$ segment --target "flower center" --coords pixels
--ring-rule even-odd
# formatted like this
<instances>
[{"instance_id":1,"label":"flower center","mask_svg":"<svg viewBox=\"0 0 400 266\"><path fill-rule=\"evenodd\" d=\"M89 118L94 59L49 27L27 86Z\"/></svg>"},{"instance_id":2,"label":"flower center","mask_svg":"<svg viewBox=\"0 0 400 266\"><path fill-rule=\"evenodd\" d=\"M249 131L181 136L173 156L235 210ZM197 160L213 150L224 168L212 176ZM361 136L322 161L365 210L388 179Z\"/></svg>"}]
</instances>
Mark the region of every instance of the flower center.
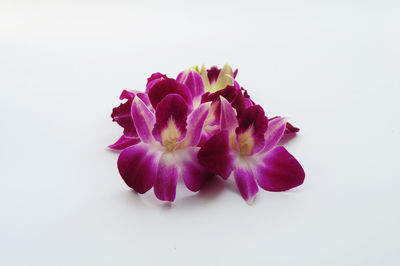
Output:
<instances>
[{"instance_id":1,"label":"flower center","mask_svg":"<svg viewBox=\"0 0 400 266\"><path fill-rule=\"evenodd\" d=\"M239 134L238 137L238 141L239 151L241 156L245 156L249 155L252 150L254 146L254 140L252 136L253 134L253 127L251 126L244 132Z\"/></svg>"},{"instance_id":2,"label":"flower center","mask_svg":"<svg viewBox=\"0 0 400 266\"><path fill-rule=\"evenodd\" d=\"M175 148L176 143L179 139L181 135L180 131L179 131L174 122L173 118L171 117L168 121L167 127L161 132L161 139L164 146L165 146L168 151L173 151Z\"/></svg>"}]
</instances>

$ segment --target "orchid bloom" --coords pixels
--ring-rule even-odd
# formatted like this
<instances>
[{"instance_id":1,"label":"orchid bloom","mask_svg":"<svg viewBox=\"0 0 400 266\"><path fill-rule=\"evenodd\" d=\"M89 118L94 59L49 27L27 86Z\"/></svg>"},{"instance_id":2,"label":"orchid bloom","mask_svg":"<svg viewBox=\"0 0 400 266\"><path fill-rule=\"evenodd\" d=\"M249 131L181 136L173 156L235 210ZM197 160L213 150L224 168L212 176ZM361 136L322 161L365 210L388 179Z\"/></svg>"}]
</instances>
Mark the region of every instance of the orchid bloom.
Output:
<instances>
[{"instance_id":1,"label":"orchid bloom","mask_svg":"<svg viewBox=\"0 0 400 266\"><path fill-rule=\"evenodd\" d=\"M140 97L134 97L132 104L131 113L138 137L140 138L140 142L123 150L118 159L118 168L121 176L127 185L139 193L144 193L153 187L157 198L164 201L174 201L176 194L177 179L181 177L189 190L198 191L206 180L214 175L198 163L197 154L200 148L198 147L204 122L208 116L210 103L204 103L190 113L190 109L185 98L180 95L182 87L166 79L155 84L149 91L150 100L155 108L155 114ZM175 90L180 93L161 95L154 95L159 89L152 90L162 82L166 82L173 87L165 87L165 90Z\"/></svg>"},{"instance_id":2,"label":"orchid bloom","mask_svg":"<svg viewBox=\"0 0 400 266\"><path fill-rule=\"evenodd\" d=\"M263 109L257 105L251 106L237 119L235 111L229 102L225 98L220 97L221 104L220 125L221 131L212 137L203 145L198 154L199 163L224 179L227 179L233 175L239 191L243 198L250 204L253 200L258 191L258 186L269 191L284 191L300 185L303 183L305 175L301 166L298 162L286 149L281 146L276 146L284 133L286 126L286 118L277 118L270 121L265 117Z\"/></svg>"}]
</instances>

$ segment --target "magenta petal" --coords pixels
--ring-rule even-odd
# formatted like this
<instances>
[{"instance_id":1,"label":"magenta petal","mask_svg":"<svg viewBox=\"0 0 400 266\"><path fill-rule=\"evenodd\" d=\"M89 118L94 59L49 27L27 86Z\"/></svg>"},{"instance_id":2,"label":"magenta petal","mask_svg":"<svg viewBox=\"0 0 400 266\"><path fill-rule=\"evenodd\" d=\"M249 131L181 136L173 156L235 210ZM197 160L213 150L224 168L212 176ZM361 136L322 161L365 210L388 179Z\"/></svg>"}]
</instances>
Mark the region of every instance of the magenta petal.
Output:
<instances>
[{"instance_id":1,"label":"magenta petal","mask_svg":"<svg viewBox=\"0 0 400 266\"><path fill-rule=\"evenodd\" d=\"M152 87L158 82L164 79L167 79L167 76L158 72L157 73L153 73L150 78L146 79L148 80L146 87L146 94L148 93L151 87Z\"/></svg>"},{"instance_id":2,"label":"magenta petal","mask_svg":"<svg viewBox=\"0 0 400 266\"><path fill-rule=\"evenodd\" d=\"M284 191L298 186L302 184L304 180L305 176L304 170L296 159L282 146L278 146L269 152L265 154L262 160L263 164L256 168L255 173L259 185L264 189L270 191Z\"/></svg>"},{"instance_id":3,"label":"magenta petal","mask_svg":"<svg viewBox=\"0 0 400 266\"><path fill-rule=\"evenodd\" d=\"M119 156L118 161L118 169L122 178L129 187L133 188L136 192L140 193L144 193L148 191L153 185L153 179L156 174L157 164L158 166L159 155L154 152L150 152L149 145L144 143L140 143L129 147L123 150Z\"/></svg>"},{"instance_id":4,"label":"magenta petal","mask_svg":"<svg viewBox=\"0 0 400 266\"><path fill-rule=\"evenodd\" d=\"M174 127L180 132L180 140L185 136L187 123L186 122L188 109L186 104L184 100L180 95L174 94L169 94L162 99L157 106L156 113L156 122L154 128L152 132L156 140L162 143L161 135L164 129L166 131L172 121Z\"/></svg>"},{"instance_id":5,"label":"magenta petal","mask_svg":"<svg viewBox=\"0 0 400 266\"><path fill-rule=\"evenodd\" d=\"M152 133L151 133L154 126L155 120L154 114L152 113L146 105L139 97L135 97L135 98L132 104L132 108L131 112L135 127L138 134L142 142L149 143L153 141L154 141L154 139Z\"/></svg>"},{"instance_id":6,"label":"magenta petal","mask_svg":"<svg viewBox=\"0 0 400 266\"><path fill-rule=\"evenodd\" d=\"M214 173L221 176L222 178L227 179L230 175L232 171L234 159L230 149L229 142L229 134L227 130L223 130L210 138L201 148L197 156L200 164Z\"/></svg>"},{"instance_id":7,"label":"magenta petal","mask_svg":"<svg viewBox=\"0 0 400 266\"><path fill-rule=\"evenodd\" d=\"M117 107L113 108L111 116L113 121L117 122L120 126L124 128L124 135L128 137L136 137L138 136L131 116L131 108L132 102L135 96L135 93L127 90L123 90L120 96L120 100L127 100L126 102L122 103Z\"/></svg>"},{"instance_id":8,"label":"magenta petal","mask_svg":"<svg viewBox=\"0 0 400 266\"><path fill-rule=\"evenodd\" d=\"M198 147L190 147L183 150L180 150L178 154L181 159L181 174L184 182L188 189L195 192L200 190L200 189L206 181L215 175L199 164L197 159L197 155L200 148Z\"/></svg>"},{"instance_id":9,"label":"magenta petal","mask_svg":"<svg viewBox=\"0 0 400 266\"><path fill-rule=\"evenodd\" d=\"M180 83L173 79L165 79L158 82L152 87L149 90L148 95L151 103L154 108L156 109L157 105L166 95L173 94L177 94L181 96L185 101L187 105L192 105L192 96L190 91L188 87L184 84Z\"/></svg>"},{"instance_id":10,"label":"magenta petal","mask_svg":"<svg viewBox=\"0 0 400 266\"><path fill-rule=\"evenodd\" d=\"M250 204L251 204L254 198L258 191L258 187L256 182L255 181L254 176L251 170L252 169L239 167L234 170L234 175L235 181L240 193L245 200Z\"/></svg>"},{"instance_id":11,"label":"magenta petal","mask_svg":"<svg viewBox=\"0 0 400 266\"><path fill-rule=\"evenodd\" d=\"M177 164L172 153L166 152L161 157L159 161L157 169L157 173L154 180L154 192L157 198L163 201L174 201L176 195L176 191L178 176L178 169Z\"/></svg>"},{"instance_id":12,"label":"magenta petal","mask_svg":"<svg viewBox=\"0 0 400 266\"><path fill-rule=\"evenodd\" d=\"M285 118L281 117L278 117L274 119L270 119L268 123L268 128L264 135L265 139L265 145L262 152L266 152L270 150L276 146L282 137L285 131L287 122Z\"/></svg>"},{"instance_id":13,"label":"magenta petal","mask_svg":"<svg viewBox=\"0 0 400 266\"><path fill-rule=\"evenodd\" d=\"M135 95L138 97L144 102L146 106L151 107L151 105L148 95L145 93L139 92Z\"/></svg>"},{"instance_id":14,"label":"magenta petal","mask_svg":"<svg viewBox=\"0 0 400 266\"><path fill-rule=\"evenodd\" d=\"M204 124L205 121L209 113L210 107L210 103L205 103L203 104L202 104L191 113L188 118L187 137L186 135L187 140L185 140L187 146L197 146L199 142L201 137Z\"/></svg>"},{"instance_id":15,"label":"magenta petal","mask_svg":"<svg viewBox=\"0 0 400 266\"><path fill-rule=\"evenodd\" d=\"M138 138L128 138L123 135L113 144L108 146L110 149L117 150L122 150L128 147L136 144L140 142L140 139Z\"/></svg>"},{"instance_id":16,"label":"magenta petal","mask_svg":"<svg viewBox=\"0 0 400 266\"><path fill-rule=\"evenodd\" d=\"M201 96L205 91L204 83L202 78L200 74L196 71L195 70L191 70L189 71L185 71L180 73L177 78L177 81L186 85L190 90L191 94L193 98L196 97Z\"/></svg>"},{"instance_id":17,"label":"magenta petal","mask_svg":"<svg viewBox=\"0 0 400 266\"><path fill-rule=\"evenodd\" d=\"M221 109L220 120L221 130L228 130L229 133L233 132L238 125L238 121L237 120L235 111L231 105L225 98L221 97L220 96L221 105Z\"/></svg>"}]
</instances>

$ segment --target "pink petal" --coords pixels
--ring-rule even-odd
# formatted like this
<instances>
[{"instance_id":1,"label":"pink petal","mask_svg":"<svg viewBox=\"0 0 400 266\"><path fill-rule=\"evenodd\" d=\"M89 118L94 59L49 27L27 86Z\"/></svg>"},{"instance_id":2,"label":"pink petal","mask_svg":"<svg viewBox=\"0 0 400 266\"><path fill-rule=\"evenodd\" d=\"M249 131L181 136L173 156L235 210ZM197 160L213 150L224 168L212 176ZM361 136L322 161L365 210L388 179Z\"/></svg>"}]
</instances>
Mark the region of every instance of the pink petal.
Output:
<instances>
[{"instance_id":1,"label":"pink petal","mask_svg":"<svg viewBox=\"0 0 400 266\"><path fill-rule=\"evenodd\" d=\"M111 116L113 121L117 122L120 126L124 128L124 135L128 137L138 137L132 118L131 113L131 108L132 102L135 96L135 93L127 90L123 90L120 97L121 100L127 100L126 102L122 103L117 107L113 108Z\"/></svg>"},{"instance_id":2,"label":"pink petal","mask_svg":"<svg viewBox=\"0 0 400 266\"><path fill-rule=\"evenodd\" d=\"M167 76L158 72L157 73L153 73L149 79L148 77L148 81L146 87L146 94L148 93L151 87L152 87L158 82L164 79L167 79Z\"/></svg>"},{"instance_id":3,"label":"pink petal","mask_svg":"<svg viewBox=\"0 0 400 266\"><path fill-rule=\"evenodd\" d=\"M198 72L194 70L189 70L191 71L185 71L180 73L177 78L176 80L181 83L185 84L190 90L191 94L193 98L200 96L205 93L204 83L202 78Z\"/></svg>"},{"instance_id":4,"label":"pink petal","mask_svg":"<svg viewBox=\"0 0 400 266\"><path fill-rule=\"evenodd\" d=\"M157 169L157 173L154 180L154 192L156 196L159 200L166 201L174 201L176 194L176 189L178 177L178 169L177 164L172 153L166 152L161 157L159 161Z\"/></svg>"},{"instance_id":5,"label":"pink petal","mask_svg":"<svg viewBox=\"0 0 400 266\"><path fill-rule=\"evenodd\" d=\"M221 130L226 130L231 133L231 132L235 132L234 131L238 125L238 121L237 120L235 111L231 105L225 98L221 97L220 96L221 106L221 111L220 120Z\"/></svg>"},{"instance_id":6,"label":"pink petal","mask_svg":"<svg viewBox=\"0 0 400 266\"><path fill-rule=\"evenodd\" d=\"M304 180L305 176L304 171L298 161L282 146L278 146L269 152L264 154L262 158L262 165L256 167L255 172L256 178L259 185L264 189L270 191L284 191L298 186L302 184Z\"/></svg>"},{"instance_id":7,"label":"pink petal","mask_svg":"<svg viewBox=\"0 0 400 266\"><path fill-rule=\"evenodd\" d=\"M173 94L177 94L181 96L185 101L187 105L192 106L192 96L189 88L185 85L176 81L177 80L171 79L165 79L158 82L152 87L149 90L148 95L151 103L155 110L157 106L157 105L166 95Z\"/></svg>"},{"instance_id":8,"label":"pink petal","mask_svg":"<svg viewBox=\"0 0 400 266\"><path fill-rule=\"evenodd\" d=\"M205 121L209 113L210 107L210 103L206 103L202 104L191 113L188 118L188 123L186 139L184 140L186 146L197 146L199 142L201 137L204 124Z\"/></svg>"},{"instance_id":9,"label":"pink petal","mask_svg":"<svg viewBox=\"0 0 400 266\"><path fill-rule=\"evenodd\" d=\"M254 198L258 191L258 187L255 181L254 176L250 168L244 167L237 167L234 171L234 175L235 181L240 193L245 200L250 204L251 204Z\"/></svg>"},{"instance_id":10,"label":"pink petal","mask_svg":"<svg viewBox=\"0 0 400 266\"><path fill-rule=\"evenodd\" d=\"M266 152L270 150L276 146L282 137L285 131L287 122L285 118L281 117L277 117L274 119L270 119L268 123L268 128L264 135L265 139L265 145L262 151L262 152Z\"/></svg>"},{"instance_id":11,"label":"pink petal","mask_svg":"<svg viewBox=\"0 0 400 266\"><path fill-rule=\"evenodd\" d=\"M113 144L108 146L110 149L117 150L122 150L128 147L136 144L140 142L140 139L138 138L128 138L123 135Z\"/></svg>"},{"instance_id":12,"label":"pink petal","mask_svg":"<svg viewBox=\"0 0 400 266\"><path fill-rule=\"evenodd\" d=\"M145 93L139 92L135 95L138 97L145 103L145 105L149 107L150 109L151 105L148 95Z\"/></svg>"},{"instance_id":13,"label":"pink petal","mask_svg":"<svg viewBox=\"0 0 400 266\"><path fill-rule=\"evenodd\" d=\"M209 170L225 179L229 177L232 171L234 159L229 145L229 134L227 130L223 130L212 137L202 146L197 156L200 164Z\"/></svg>"},{"instance_id":14,"label":"pink petal","mask_svg":"<svg viewBox=\"0 0 400 266\"><path fill-rule=\"evenodd\" d=\"M199 164L197 159L197 155L200 148L198 147L190 147L183 150L178 150L178 155L181 159L181 172L183 180L188 189L195 192L200 190L204 183L215 175Z\"/></svg>"},{"instance_id":15,"label":"pink petal","mask_svg":"<svg viewBox=\"0 0 400 266\"><path fill-rule=\"evenodd\" d=\"M155 152L151 152L150 146L144 143L140 143L133 146L131 146L123 150L119 156L117 165L121 176L127 185L132 188L137 192L142 194L148 191L153 185L153 179L156 174L156 171L160 155Z\"/></svg>"},{"instance_id":16,"label":"pink petal","mask_svg":"<svg viewBox=\"0 0 400 266\"><path fill-rule=\"evenodd\" d=\"M242 138L247 138L249 137L253 139L249 143L250 147L246 147L249 149L249 155L253 154L259 151L264 147L265 143L264 134L267 129L268 125L268 120L264 114L264 110L258 105L252 106L246 109L246 111L240 116L239 121L239 126L236 130L238 140ZM251 134L251 137L246 135Z\"/></svg>"},{"instance_id":17,"label":"pink petal","mask_svg":"<svg viewBox=\"0 0 400 266\"><path fill-rule=\"evenodd\" d=\"M131 112L134 124L136 128L138 135L143 142L148 143L153 142L154 140L152 133L151 133L155 123L155 119L154 115L149 109L146 105L139 97L135 97L135 98L132 104L132 108Z\"/></svg>"},{"instance_id":18,"label":"pink petal","mask_svg":"<svg viewBox=\"0 0 400 266\"><path fill-rule=\"evenodd\" d=\"M161 133L165 130L167 130L170 125L171 120L174 125L173 125L180 133L180 138L178 139L183 139L186 133L186 128L187 124L186 122L188 109L186 104L184 100L180 95L174 94L169 94L164 97L158 104L156 110L156 122L154 128L152 132L155 139L162 143Z\"/></svg>"}]
</instances>

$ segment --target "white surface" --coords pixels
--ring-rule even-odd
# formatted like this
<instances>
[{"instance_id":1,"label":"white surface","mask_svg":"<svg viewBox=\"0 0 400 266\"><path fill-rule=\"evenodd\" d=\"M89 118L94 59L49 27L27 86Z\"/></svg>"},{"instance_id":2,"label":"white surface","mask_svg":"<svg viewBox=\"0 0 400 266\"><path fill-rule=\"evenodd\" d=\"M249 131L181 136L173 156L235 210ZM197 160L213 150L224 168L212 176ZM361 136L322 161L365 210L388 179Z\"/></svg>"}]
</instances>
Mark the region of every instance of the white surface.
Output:
<instances>
[{"instance_id":1,"label":"white surface","mask_svg":"<svg viewBox=\"0 0 400 266\"><path fill-rule=\"evenodd\" d=\"M224 2L102 2L19 2L1 0L0 5L0 135L2 143L0 153L0 265L306 265L400 265L399 227L400 217L399 124L400 74L400 6L394 1L246 1L242 3ZM171 205L158 202L152 191L142 196L132 193L120 179L116 166L117 154L103 149L119 137L121 130L110 118L111 108L119 104L118 96L123 88L143 89L150 73L160 71L174 77L179 71L195 64L222 65L227 62L239 69L238 80L265 109L268 115L286 115L302 132L286 146L304 166L306 177L304 185L286 193L272 193L260 190L253 207L247 206L233 185L216 180L197 195L179 187L177 202Z\"/></svg>"}]
</instances>

